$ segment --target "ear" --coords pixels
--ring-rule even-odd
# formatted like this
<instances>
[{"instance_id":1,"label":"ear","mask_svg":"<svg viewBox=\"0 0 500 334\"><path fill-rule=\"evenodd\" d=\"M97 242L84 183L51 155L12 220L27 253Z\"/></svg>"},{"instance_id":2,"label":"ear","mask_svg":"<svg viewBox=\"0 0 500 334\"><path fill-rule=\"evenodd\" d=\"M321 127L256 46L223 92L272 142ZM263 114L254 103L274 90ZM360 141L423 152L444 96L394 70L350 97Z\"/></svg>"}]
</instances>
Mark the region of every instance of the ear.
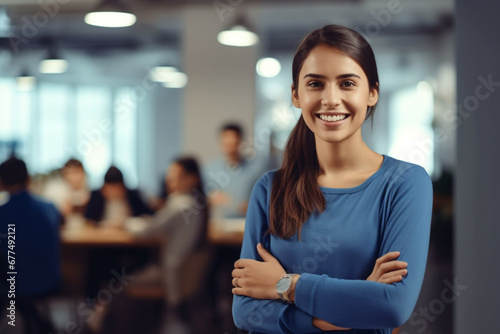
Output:
<instances>
[{"instance_id":1,"label":"ear","mask_svg":"<svg viewBox=\"0 0 500 334\"><path fill-rule=\"evenodd\" d=\"M293 105L297 108L300 108L300 102L298 97L298 93L294 86L294 84L291 85L292 101Z\"/></svg>"},{"instance_id":2,"label":"ear","mask_svg":"<svg viewBox=\"0 0 500 334\"><path fill-rule=\"evenodd\" d=\"M372 87L370 90L368 100L368 106L374 106L378 101L379 94L378 87L378 83L376 83L376 87Z\"/></svg>"}]
</instances>

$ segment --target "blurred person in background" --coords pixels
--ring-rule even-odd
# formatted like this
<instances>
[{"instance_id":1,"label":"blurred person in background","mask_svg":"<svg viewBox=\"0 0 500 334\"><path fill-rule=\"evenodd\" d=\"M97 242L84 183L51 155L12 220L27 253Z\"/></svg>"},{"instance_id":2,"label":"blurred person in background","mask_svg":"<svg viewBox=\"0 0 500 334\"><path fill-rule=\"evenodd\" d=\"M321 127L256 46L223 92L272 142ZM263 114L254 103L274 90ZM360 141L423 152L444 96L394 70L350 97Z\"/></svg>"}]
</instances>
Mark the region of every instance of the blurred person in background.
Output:
<instances>
[{"instance_id":1,"label":"blurred person in background","mask_svg":"<svg viewBox=\"0 0 500 334\"><path fill-rule=\"evenodd\" d=\"M183 302L183 282L181 274L186 265L190 255L197 250L208 250L206 241L208 217L208 205L202 184L202 178L197 161L191 157L180 157L171 164L166 173L166 187L168 195L165 204L156 214L145 221L129 221L126 226L130 231L139 237L156 237L161 236L164 240L161 255L161 268L163 280L166 290L166 299L168 311L165 321L164 332L181 332L183 327L187 327L185 320L181 314L185 312Z\"/></svg>"},{"instance_id":2,"label":"blurred person in background","mask_svg":"<svg viewBox=\"0 0 500 334\"><path fill-rule=\"evenodd\" d=\"M139 191L128 189L125 184L124 178L122 172L117 168L113 166L107 170L104 179L104 183L101 189L92 191L85 213L85 218L95 222L101 227L105 227L118 228L123 227L126 218L152 214L153 210L144 202Z\"/></svg>"},{"instance_id":3,"label":"blurred person in background","mask_svg":"<svg viewBox=\"0 0 500 334\"><path fill-rule=\"evenodd\" d=\"M111 230L123 228L126 220L131 217L136 217L154 213L143 200L139 191L128 189L121 171L112 165L107 171L104 178L104 183L100 190L93 190L85 212L85 218L93 222L100 228ZM112 271L122 272L123 270L128 273L142 267L149 262L151 256L148 249L135 249L127 247L114 247L112 248L95 248L90 253L89 278L88 276L86 290L88 306L94 309L96 316L89 324L89 329L95 332L99 332L108 310L106 305L99 305L96 299L99 289L113 278Z\"/></svg>"},{"instance_id":4,"label":"blurred person in background","mask_svg":"<svg viewBox=\"0 0 500 334\"><path fill-rule=\"evenodd\" d=\"M204 171L205 189L209 196L211 205L220 218L243 218L245 216L252 187L255 182L262 173L263 169L256 161L252 161L242 154L243 130L241 126L235 123L227 123L221 127L219 140L223 157L214 161L207 166Z\"/></svg>"},{"instance_id":5,"label":"blurred person in background","mask_svg":"<svg viewBox=\"0 0 500 334\"><path fill-rule=\"evenodd\" d=\"M90 192L87 186L85 170L82 163L76 159L69 159L58 174L59 177L55 178L47 183L44 190L43 195L54 203L65 218L68 218L71 214L83 215L85 208L90 196Z\"/></svg>"},{"instance_id":6,"label":"blurred person in background","mask_svg":"<svg viewBox=\"0 0 500 334\"><path fill-rule=\"evenodd\" d=\"M26 165L21 159L11 158L0 165L0 188L10 194L7 203L0 206L0 247L1 279L0 288L1 292L0 307L4 310L14 302L28 333L49 333L52 329L50 315L41 313L41 306L49 295L57 291L61 282L60 261L60 244L59 227L62 217L54 205L36 197L27 191L30 180ZM10 285L15 282L15 296L12 295ZM9 272L15 272L18 274L5 276ZM13 277L15 281L7 281ZM43 311L47 311L46 306Z\"/></svg>"}]
</instances>

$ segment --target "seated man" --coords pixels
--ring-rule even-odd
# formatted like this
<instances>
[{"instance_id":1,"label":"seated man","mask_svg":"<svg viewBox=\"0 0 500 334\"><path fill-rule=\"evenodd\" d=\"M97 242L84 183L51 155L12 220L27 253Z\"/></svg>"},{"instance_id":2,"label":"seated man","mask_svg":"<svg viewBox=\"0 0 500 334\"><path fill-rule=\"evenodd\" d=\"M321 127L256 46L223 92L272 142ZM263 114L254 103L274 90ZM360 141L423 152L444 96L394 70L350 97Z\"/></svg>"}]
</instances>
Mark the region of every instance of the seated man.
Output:
<instances>
[{"instance_id":1,"label":"seated man","mask_svg":"<svg viewBox=\"0 0 500 334\"><path fill-rule=\"evenodd\" d=\"M0 247L1 279L0 288L1 292L0 305L3 310L14 302L17 310L25 322L33 331L41 328L43 322L34 305L43 297L58 289L61 280L60 265L60 243L59 228L62 218L55 206L32 195L27 190L29 178L26 166L22 160L11 158L0 165L0 188L10 194L8 202L0 206ZM15 282L15 297L7 293L12 290L12 285L7 286L6 282ZM17 273L11 275L9 272Z\"/></svg>"},{"instance_id":2,"label":"seated man","mask_svg":"<svg viewBox=\"0 0 500 334\"><path fill-rule=\"evenodd\" d=\"M110 167L104 176L104 183L101 189L92 191L85 213L85 218L91 220L101 228L117 229L123 228L127 218L153 214L152 210L142 199L139 190L131 190L126 187L123 175L117 167ZM127 247L104 247L102 248L94 248L90 253L89 275L86 286L86 292L88 307L94 308L97 316L88 324L91 330L98 332L104 320L107 310L107 305L101 305L96 298L101 287L105 288L113 276L113 270L120 272L124 270L129 273L143 266L149 261L150 255L148 249L138 249Z\"/></svg>"},{"instance_id":3,"label":"seated man","mask_svg":"<svg viewBox=\"0 0 500 334\"><path fill-rule=\"evenodd\" d=\"M147 206L142 199L138 190L131 190L126 187L123 175L119 169L115 167L110 167L106 173L104 179L104 184L100 190L93 191L85 212L85 218L93 221L104 227L122 227L127 217L153 214L152 209Z\"/></svg>"}]
</instances>

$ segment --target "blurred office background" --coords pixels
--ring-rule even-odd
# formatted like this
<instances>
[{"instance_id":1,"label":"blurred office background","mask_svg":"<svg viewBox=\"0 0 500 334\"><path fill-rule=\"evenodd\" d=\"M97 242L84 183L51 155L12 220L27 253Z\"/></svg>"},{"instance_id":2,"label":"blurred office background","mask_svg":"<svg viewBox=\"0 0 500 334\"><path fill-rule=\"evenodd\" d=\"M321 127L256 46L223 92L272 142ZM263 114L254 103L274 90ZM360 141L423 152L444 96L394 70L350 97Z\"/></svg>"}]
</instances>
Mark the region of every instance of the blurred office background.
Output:
<instances>
[{"instance_id":1,"label":"blurred office background","mask_svg":"<svg viewBox=\"0 0 500 334\"><path fill-rule=\"evenodd\" d=\"M245 128L244 151L253 159L275 166L298 114L290 101L291 65L293 53L301 39L311 30L329 23L345 25L363 34L373 47L378 63L381 93L374 121L364 124L364 136L369 146L377 152L422 165L434 181L435 201L431 243L427 273L419 302L410 321L402 327L401 333L463 333L454 329L453 313L456 303L443 301L442 292L456 282L453 266L453 187L457 163L457 49L457 22L465 22L462 32L467 30L466 13L464 1L456 3L452 0L393 1L389 0L311 1L253 0L120 0L136 18L134 25L119 28L99 27L87 24L83 17L100 6L101 0L0 0L0 162L14 152L27 163L30 174L40 181L72 157L84 163L90 188L99 188L108 166L115 165L121 169L129 187L141 189L147 199L159 197L166 168L174 157L185 153L194 154L203 165L220 156L218 133L220 125L228 121L240 123ZM244 47L222 45L217 39L218 33L237 23L243 24L259 36L256 44ZM78 312L69 312L68 308L79 305L78 297L61 295L52 307L57 324L61 329L71 320L81 325ZM222 319L212 328L213 321L205 328L207 333L235 331ZM467 81L499 71L477 72L471 71ZM58 58L60 62L42 63L48 58ZM482 21L477 14L472 22ZM488 13L486 4L481 10Z\"/></svg>"}]
</instances>

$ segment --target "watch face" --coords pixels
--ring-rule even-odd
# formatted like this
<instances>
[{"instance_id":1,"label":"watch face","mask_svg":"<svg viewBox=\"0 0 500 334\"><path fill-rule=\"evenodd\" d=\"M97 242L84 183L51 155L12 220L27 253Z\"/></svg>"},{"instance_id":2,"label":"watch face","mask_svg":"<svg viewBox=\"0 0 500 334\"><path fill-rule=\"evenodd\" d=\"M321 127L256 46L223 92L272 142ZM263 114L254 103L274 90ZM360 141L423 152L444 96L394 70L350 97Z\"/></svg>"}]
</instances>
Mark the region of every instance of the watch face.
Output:
<instances>
[{"instance_id":1,"label":"watch face","mask_svg":"<svg viewBox=\"0 0 500 334\"><path fill-rule=\"evenodd\" d=\"M278 282L276 288L278 293L285 293L290 288L291 282L291 278L289 277L282 277Z\"/></svg>"}]
</instances>

